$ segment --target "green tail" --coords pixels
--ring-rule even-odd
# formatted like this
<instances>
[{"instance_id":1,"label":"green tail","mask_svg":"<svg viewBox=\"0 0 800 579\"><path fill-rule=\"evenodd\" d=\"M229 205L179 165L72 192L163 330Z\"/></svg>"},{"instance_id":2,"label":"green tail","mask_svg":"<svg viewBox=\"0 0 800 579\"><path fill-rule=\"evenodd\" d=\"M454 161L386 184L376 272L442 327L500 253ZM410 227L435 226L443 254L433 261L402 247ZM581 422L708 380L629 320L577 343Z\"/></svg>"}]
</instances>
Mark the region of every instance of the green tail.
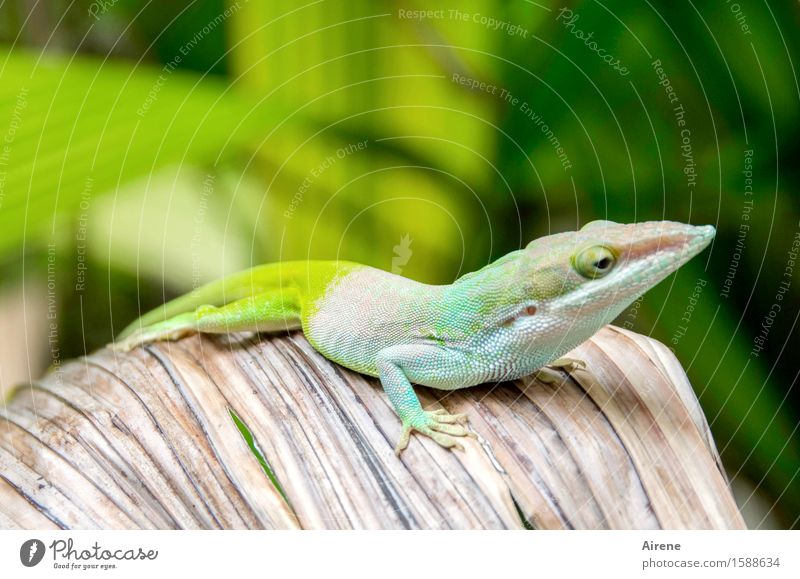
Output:
<instances>
[{"instance_id":1,"label":"green tail","mask_svg":"<svg viewBox=\"0 0 800 579\"><path fill-rule=\"evenodd\" d=\"M124 339L138 329L169 319L181 314L193 311L201 306L207 305L220 307L235 301L272 290L290 287L299 290L304 299L312 299L322 294L331 280L348 272L359 265L350 262L338 261L288 261L262 265L230 275L224 278L209 283L187 294L177 298L147 313L127 326L117 337L117 341Z\"/></svg>"}]
</instances>

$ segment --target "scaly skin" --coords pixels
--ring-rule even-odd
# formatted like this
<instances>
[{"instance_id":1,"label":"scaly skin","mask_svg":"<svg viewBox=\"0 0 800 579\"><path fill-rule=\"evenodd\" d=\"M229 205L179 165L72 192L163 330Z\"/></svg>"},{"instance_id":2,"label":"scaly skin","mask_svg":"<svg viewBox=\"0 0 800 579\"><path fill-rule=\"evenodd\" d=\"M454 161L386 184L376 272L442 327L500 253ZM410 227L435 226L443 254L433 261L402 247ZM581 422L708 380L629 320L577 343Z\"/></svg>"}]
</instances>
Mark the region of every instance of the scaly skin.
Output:
<instances>
[{"instance_id":1,"label":"scaly skin","mask_svg":"<svg viewBox=\"0 0 800 579\"><path fill-rule=\"evenodd\" d=\"M672 222L650 222L628 225L596 220L579 230L542 237L449 285L434 286L420 283L378 269L349 262L303 261L259 266L212 283L145 315L125 329L113 347L124 351L147 342L177 338L193 332L276 331L301 328L314 348L331 360L359 372L378 377L404 426L397 452L406 447L411 431L423 432L445 447L459 446L453 437L471 434L462 426L465 416L423 410L411 383L449 390L522 377L541 370L543 378L552 379L552 371L545 366L575 368L582 362L559 359L621 313L629 304L705 248L714 236L713 226L698 227Z\"/></svg>"}]
</instances>

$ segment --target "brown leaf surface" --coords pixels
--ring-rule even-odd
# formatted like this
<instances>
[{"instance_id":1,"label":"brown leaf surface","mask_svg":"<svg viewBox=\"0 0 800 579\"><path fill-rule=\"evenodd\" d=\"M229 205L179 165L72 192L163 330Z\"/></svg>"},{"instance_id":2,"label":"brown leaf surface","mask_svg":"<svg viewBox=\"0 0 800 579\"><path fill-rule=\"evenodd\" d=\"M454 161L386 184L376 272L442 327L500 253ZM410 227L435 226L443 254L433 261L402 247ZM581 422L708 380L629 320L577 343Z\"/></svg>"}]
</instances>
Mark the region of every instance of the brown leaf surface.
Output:
<instances>
[{"instance_id":1,"label":"brown leaf surface","mask_svg":"<svg viewBox=\"0 0 800 579\"><path fill-rule=\"evenodd\" d=\"M464 440L465 451L449 451L417 434L399 459L392 453L401 426L377 380L350 372L324 359L298 334L246 338L200 337L153 345L125 354L102 350L67 365L20 391L0 415L0 526L7 528L523 528L523 517L536 528L743 528L703 413L678 361L666 347L646 337L609 326L568 355L585 361L590 374L579 370L559 384L544 384L531 379L448 392L418 387L424 407L466 413L478 438ZM274 484L233 422L232 410L248 428L280 488Z\"/></svg>"}]
</instances>

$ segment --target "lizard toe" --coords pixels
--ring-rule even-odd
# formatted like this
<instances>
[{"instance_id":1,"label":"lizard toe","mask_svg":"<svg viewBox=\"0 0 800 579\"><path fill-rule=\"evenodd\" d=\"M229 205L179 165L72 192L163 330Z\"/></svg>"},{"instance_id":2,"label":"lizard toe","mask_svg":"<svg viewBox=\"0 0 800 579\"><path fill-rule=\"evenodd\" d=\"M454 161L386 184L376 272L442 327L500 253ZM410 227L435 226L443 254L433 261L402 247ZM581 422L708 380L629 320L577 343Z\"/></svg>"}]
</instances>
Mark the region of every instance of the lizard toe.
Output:
<instances>
[{"instance_id":1,"label":"lizard toe","mask_svg":"<svg viewBox=\"0 0 800 579\"><path fill-rule=\"evenodd\" d=\"M535 374L535 378L539 381L545 384L551 384L562 383L565 379L559 372L550 367L545 366L539 369Z\"/></svg>"},{"instance_id":2,"label":"lizard toe","mask_svg":"<svg viewBox=\"0 0 800 579\"><path fill-rule=\"evenodd\" d=\"M476 437L474 433L467 430L461 423L466 422L466 414L450 414L444 410L440 409L433 411L427 411L416 421L404 421L401 436L395 448L395 452L398 456L408 445L411 433L415 431L432 439L440 445L446 448L463 449L463 446L453 437Z\"/></svg>"},{"instance_id":3,"label":"lizard toe","mask_svg":"<svg viewBox=\"0 0 800 579\"><path fill-rule=\"evenodd\" d=\"M560 358L548 364L549 367L554 368L560 368L569 373L576 370L576 369L585 370L586 364L583 360L571 358Z\"/></svg>"},{"instance_id":4,"label":"lizard toe","mask_svg":"<svg viewBox=\"0 0 800 579\"><path fill-rule=\"evenodd\" d=\"M428 413L428 414L435 422L440 423L465 423L467 419L466 414L451 414L443 409L439 409Z\"/></svg>"},{"instance_id":5,"label":"lizard toe","mask_svg":"<svg viewBox=\"0 0 800 579\"><path fill-rule=\"evenodd\" d=\"M424 434L432 439L443 447L453 449L463 450L463 446L452 436L438 431L430 427L420 431Z\"/></svg>"},{"instance_id":6,"label":"lizard toe","mask_svg":"<svg viewBox=\"0 0 800 579\"><path fill-rule=\"evenodd\" d=\"M469 436L471 433L465 428L459 424L443 423L435 423L430 425L429 429L439 432L454 436Z\"/></svg>"},{"instance_id":7,"label":"lizard toe","mask_svg":"<svg viewBox=\"0 0 800 579\"><path fill-rule=\"evenodd\" d=\"M412 426L404 424L402 432L394 451L398 457L401 453L408 445L412 428Z\"/></svg>"}]
</instances>

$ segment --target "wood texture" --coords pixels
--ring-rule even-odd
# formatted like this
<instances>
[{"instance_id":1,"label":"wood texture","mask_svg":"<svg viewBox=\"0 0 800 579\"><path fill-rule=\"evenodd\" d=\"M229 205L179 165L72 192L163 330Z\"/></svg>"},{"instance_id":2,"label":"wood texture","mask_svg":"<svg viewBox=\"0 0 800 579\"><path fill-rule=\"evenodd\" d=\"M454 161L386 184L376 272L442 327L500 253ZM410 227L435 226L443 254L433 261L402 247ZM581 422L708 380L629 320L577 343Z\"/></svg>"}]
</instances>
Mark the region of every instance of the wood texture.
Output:
<instances>
[{"instance_id":1,"label":"wood texture","mask_svg":"<svg viewBox=\"0 0 800 579\"><path fill-rule=\"evenodd\" d=\"M300 333L280 336L193 337L179 342L153 345L124 354L103 350L65 365L33 385L22 387L0 415L0 528L524 528L743 528L703 413L679 363L664 346L648 338L609 326L569 355L585 361L592 375L578 372L561 383L545 384L529 379L447 393L418 387L424 406L466 413L478 438L465 440L465 451L448 451L417 434L399 460L392 451L401 427L378 381L336 366L315 352ZM231 416L233 411L255 440L251 449Z\"/></svg>"}]
</instances>

